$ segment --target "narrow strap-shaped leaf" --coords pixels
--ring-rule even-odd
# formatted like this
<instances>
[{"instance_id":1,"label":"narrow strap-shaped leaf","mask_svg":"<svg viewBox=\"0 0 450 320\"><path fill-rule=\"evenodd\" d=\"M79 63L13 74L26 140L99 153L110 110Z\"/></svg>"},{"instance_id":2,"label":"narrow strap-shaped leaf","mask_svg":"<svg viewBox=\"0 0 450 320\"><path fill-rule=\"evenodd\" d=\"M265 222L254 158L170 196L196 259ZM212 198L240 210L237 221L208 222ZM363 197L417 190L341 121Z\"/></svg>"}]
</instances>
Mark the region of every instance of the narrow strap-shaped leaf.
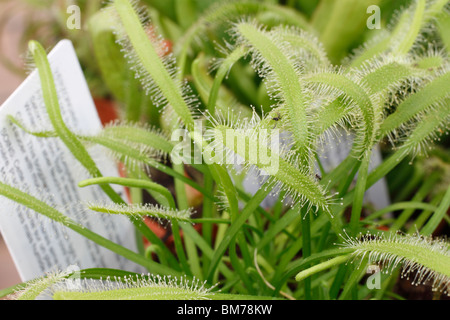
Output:
<instances>
[{"instance_id":1,"label":"narrow strap-shaped leaf","mask_svg":"<svg viewBox=\"0 0 450 320\"><path fill-rule=\"evenodd\" d=\"M290 130L294 137L295 142L300 154L307 157L309 156L309 151L311 138L309 129L310 123L306 110L306 98L304 94L301 78L293 63L275 40L276 36L262 30L262 28L252 23L239 23L235 28L238 39L243 45L247 45L253 48L254 60L255 67L263 77L266 77L270 81L269 90L283 101L284 109L287 115Z\"/></svg>"},{"instance_id":2,"label":"narrow strap-shaped leaf","mask_svg":"<svg viewBox=\"0 0 450 320\"><path fill-rule=\"evenodd\" d=\"M53 77L45 51L39 43L35 41L31 41L29 44L29 48L38 69L42 88L43 96L48 115L56 133L73 155L88 171L93 177L98 177L103 176L81 142L77 138L66 126L62 117ZM124 202L108 184L101 187L111 199L118 202Z\"/></svg>"},{"instance_id":3,"label":"narrow strap-shaped leaf","mask_svg":"<svg viewBox=\"0 0 450 320\"><path fill-rule=\"evenodd\" d=\"M114 155L121 160L131 162L135 161L153 167L158 170L174 177L189 185L214 200L214 197L210 191L206 190L191 179L177 172L171 168L159 162L142 152L142 150L134 148L128 144L119 140L115 140L105 136L84 136L80 138L86 141L97 143L113 151Z\"/></svg>"},{"instance_id":4,"label":"narrow strap-shaped leaf","mask_svg":"<svg viewBox=\"0 0 450 320\"><path fill-rule=\"evenodd\" d=\"M251 117L252 113L251 109L247 106L242 104L236 100L236 98L232 92L224 86L221 86L222 80L220 75L221 73L220 69L226 62L230 56L224 58L223 62L218 69L214 78L211 77L211 73L208 69L208 63L203 53L202 53L192 62L192 75L196 87L203 102L208 106L209 115L215 115L216 110L218 110L220 114L227 114L230 108L236 109L236 117Z\"/></svg>"},{"instance_id":5,"label":"narrow strap-shaped leaf","mask_svg":"<svg viewBox=\"0 0 450 320\"><path fill-rule=\"evenodd\" d=\"M366 151L372 148L374 141L374 137L377 130L377 125L379 125L379 116L377 109L367 92L363 87L342 74L322 72L306 76L305 81L312 83L319 83L338 90L342 92L347 97L353 100L360 110L363 118L364 142L362 148L365 152Z\"/></svg>"},{"instance_id":6,"label":"narrow strap-shaped leaf","mask_svg":"<svg viewBox=\"0 0 450 320\"><path fill-rule=\"evenodd\" d=\"M415 0L415 9L414 13L410 27L406 30L407 32L396 46L394 50L394 54L403 55L407 53L411 48L417 37L423 25L424 21L425 10L426 2L425 0Z\"/></svg>"},{"instance_id":7,"label":"narrow strap-shaped leaf","mask_svg":"<svg viewBox=\"0 0 450 320\"><path fill-rule=\"evenodd\" d=\"M390 89L394 86L399 83L403 80L407 79L412 76L418 76L419 72L406 63L401 63L396 61L392 61L394 62L387 63L377 68L370 70L368 74L364 76L364 80L367 85L370 89L372 93L379 93Z\"/></svg>"},{"instance_id":8,"label":"narrow strap-shaped leaf","mask_svg":"<svg viewBox=\"0 0 450 320\"><path fill-rule=\"evenodd\" d=\"M226 58L222 60L222 62L217 71L214 80L213 85L212 85L207 106L210 113L214 115L220 87L223 80L229 72L233 65L245 55L246 51L245 47L239 46L232 51Z\"/></svg>"},{"instance_id":9,"label":"narrow strap-shaped leaf","mask_svg":"<svg viewBox=\"0 0 450 320\"><path fill-rule=\"evenodd\" d=\"M309 54L313 59L316 63L315 66L326 66L330 65L327 55L323 46L321 42L315 37L312 34L300 29L291 27L278 27L273 29L274 33L279 35L282 39L290 44L294 52L303 51Z\"/></svg>"},{"instance_id":10,"label":"narrow strap-shaped leaf","mask_svg":"<svg viewBox=\"0 0 450 320\"><path fill-rule=\"evenodd\" d=\"M187 30L182 38L175 44L174 52L178 58L179 68L183 71L187 61L187 57L190 49L195 40L202 36L211 25L216 25L222 22L231 21L239 18L243 16L250 16L262 12L269 12L274 13L280 17L287 24L296 26L310 31L312 29L302 14L298 12L290 10L279 5L255 1L246 0L244 1L224 1L212 6Z\"/></svg>"},{"instance_id":11,"label":"narrow strap-shaped leaf","mask_svg":"<svg viewBox=\"0 0 450 320\"><path fill-rule=\"evenodd\" d=\"M246 205L232 225L227 230L223 238L218 247L214 252L211 262L207 277L209 283L213 278L216 269L223 255L227 249L232 240L235 238L236 234L240 231L242 226L263 200L271 191L266 188L260 188L256 193Z\"/></svg>"},{"instance_id":12,"label":"narrow strap-shaped leaf","mask_svg":"<svg viewBox=\"0 0 450 320\"><path fill-rule=\"evenodd\" d=\"M427 236L432 234L444 217L447 213L450 207L450 188L448 188L439 206L430 219L421 231L421 235L422 234Z\"/></svg>"},{"instance_id":13,"label":"narrow strap-shaped leaf","mask_svg":"<svg viewBox=\"0 0 450 320\"><path fill-rule=\"evenodd\" d=\"M50 66L45 52L41 45L35 41L31 41L29 44L30 51L37 66L40 78L45 105L51 122L57 135L62 141L74 156L88 171L94 178L103 176L102 175L96 164L87 151L77 136L68 129L63 120L59 104L54 81ZM99 187L109 196L111 200L117 203L125 203L125 201L114 191L110 185L106 184ZM141 221L133 219L131 221L138 230L148 239L153 237L147 226Z\"/></svg>"},{"instance_id":14,"label":"narrow strap-shaped leaf","mask_svg":"<svg viewBox=\"0 0 450 320\"><path fill-rule=\"evenodd\" d=\"M251 133L246 134L225 126L219 126L215 128L216 136L215 141L240 156L250 165L269 172L271 174L269 181L272 179L280 182L289 194L294 197L293 201L303 203L307 201L311 205L326 209L328 205L325 197L319 185L315 181L313 177L297 168L290 162L282 158L280 154L276 151L259 142L258 138L252 137ZM262 160L262 156L266 156L272 160L269 164ZM258 149L252 153L254 145L258 145ZM237 140L244 147L238 147Z\"/></svg>"},{"instance_id":15,"label":"narrow strap-shaped leaf","mask_svg":"<svg viewBox=\"0 0 450 320\"><path fill-rule=\"evenodd\" d=\"M111 10L106 8L93 15L88 22L88 29L89 33L92 38L92 45L94 50L95 58L102 75L102 78L110 91L119 101L125 101L125 89L123 85L126 75L126 61L120 51L120 46L116 44L111 22Z\"/></svg>"},{"instance_id":16,"label":"narrow strap-shaped leaf","mask_svg":"<svg viewBox=\"0 0 450 320\"><path fill-rule=\"evenodd\" d=\"M362 163L358 172L358 176L355 188L355 193L354 193L352 209L350 222L350 226L353 233L355 235L358 231L361 214L363 206L363 202L366 188L367 177L369 172L370 156L372 154L368 153L362 160Z\"/></svg>"},{"instance_id":17,"label":"narrow strap-shaped leaf","mask_svg":"<svg viewBox=\"0 0 450 320\"><path fill-rule=\"evenodd\" d=\"M399 62L394 59L394 61L380 62L376 61L368 62L367 65L362 68L362 82L366 84L368 91L372 94L380 94L394 90L404 81L410 78L423 76L420 72L411 66L409 62ZM320 109L316 116L317 122L315 126L314 125L316 134L321 134L340 120L346 117L350 111L344 100L344 96L340 97L324 107Z\"/></svg>"},{"instance_id":18,"label":"narrow strap-shaped leaf","mask_svg":"<svg viewBox=\"0 0 450 320\"><path fill-rule=\"evenodd\" d=\"M450 83L450 71L442 75L437 77L416 93L410 95L397 107L396 111L387 117L380 126L380 135L384 136L385 135L399 127L404 123L405 123L421 112L425 110L435 103L447 97L450 93L450 88L448 84Z\"/></svg>"},{"instance_id":19,"label":"narrow strap-shaped leaf","mask_svg":"<svg viewBox=\"0 0 450 320\"><path fill-rule=\"evenodd\" d=\"M413 271L416 272L413 280L414 284L420 284L425 282L430 279L434 279L433 283L434 289L446 290L446 286L450 283L450 253L448 245L444 240L434 239L416 235L401 235L392 233L375 236L370 234L366 235L361 239L348 237L344 239L346 248L354 250L353 256L362 257L369 255L370 261L386 262L385 268L389 271L395 269L399 264L403 264L403 275L408 274Z\"/></svg>"}]
</instances>

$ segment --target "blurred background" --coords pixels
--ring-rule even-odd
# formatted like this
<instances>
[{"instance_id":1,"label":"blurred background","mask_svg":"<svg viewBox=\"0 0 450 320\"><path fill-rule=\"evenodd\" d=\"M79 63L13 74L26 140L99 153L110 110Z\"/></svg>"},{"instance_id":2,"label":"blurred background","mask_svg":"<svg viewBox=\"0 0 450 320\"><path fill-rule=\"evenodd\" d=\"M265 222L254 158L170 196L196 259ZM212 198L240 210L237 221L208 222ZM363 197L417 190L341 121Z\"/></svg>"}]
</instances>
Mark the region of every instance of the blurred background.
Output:
<instances>
[{"instance_id":1,"label":"blurred background","mask_svg":"<svg viewBox=\"0 0 450 320\"><path fill-rule=\"evenodd\" d=\"M21 53L19 43L23 32L24 20L24 15L17 15L13 17L6 22L3 17L10 10L8 10L11 6L8 2L0 1L0 11L1 15L0 24L2 28L2 34L0 40L1 62L9 60L11 65L19 65L23 62L20 57ZM5 63L0 63L0 106L21 82L23 78L23 74L20 72L14 72L12 68L8 68ZM24 7L23 10L27 10Z\"/></svg>"}]
</instances>

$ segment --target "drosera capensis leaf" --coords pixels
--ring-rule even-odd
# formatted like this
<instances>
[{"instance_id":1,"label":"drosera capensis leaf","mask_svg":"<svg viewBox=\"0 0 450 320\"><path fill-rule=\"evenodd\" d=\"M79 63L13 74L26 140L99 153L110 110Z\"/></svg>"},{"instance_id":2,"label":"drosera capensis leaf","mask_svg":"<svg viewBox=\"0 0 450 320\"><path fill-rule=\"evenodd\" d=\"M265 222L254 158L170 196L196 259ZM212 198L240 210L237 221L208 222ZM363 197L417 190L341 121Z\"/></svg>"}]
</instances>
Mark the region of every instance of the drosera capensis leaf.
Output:
<instances>
[{"instance_id":1,"label":"drosera capensis leaf","mask_svg":"<svg viewBox=\"0 0 450 320\"><path fill-rule=\"evenodd\" d=\"M168 207L175 208L175 201L172 195L168 189L163 186L159 184L154 182L141 179L126 178L118 177L103 177L101 178L96 178L84 180L78 183L79 187L84 187L92 185L101 184L116 184L128 187L134 188L138 188L150 190L158 194L163 198L159 202Z\"/></svg>"},{"instance_id":2,"label":"drosera capensis leaf","mask_svg":"<svg viewBox=\"0 0 450 320\"><path fill-rule=\"evenodd\" d=\"M60 107L52 73L47 57L47 55L41 44L35 41L29 41L29 50L33 58L38 70L41 83L43 96L47 112L51 123L56 133L61 140L67 147L73 155L87 170L93 177L98 177L102 176L101 172L81 142L77 138L67 127L62 117ZM102 186L103 191L114 201L123 202L119 195L109 186L107 185Z\"/></svg>"},{"instance_id":3,"label":"drosera capensis leaf","mask_svg":"<svg viewBox=\"0 0 450 320\"><path fill-rule=\"evenodd\" d=\"M278 150L272 149L267 145L270 137L264 137L264 132L256 130L251 128L238 130L228 126L223 125L219 125L214 128L214 148L219 154L223 154L225 161L230 162L229 156L236 154L242 158L248 167L254 166L263 171L270 173L269 182L274 185L280 184L287 193L285 197L292 197L292 202L306 204L310 207L313 206L320 208L326 211L328 207L328 202L326 197L320 187L311 175L300 168L292 164L292 159L283 159L282 154L283 150ZM250 147L257 146L257 149Z\"/></svg>"},{"instance_id":4,"label":"drosera capensis leaf","mask_svg":"<svg viewBox=\"0 0 450 320\"><path fill-rule=\"evenodd\" d=\"M128 54L137 65L138 73L142 77L145 87L152 96L156 96L160 104L168 104L175 112L188 131L192 133L194 130L194 119L189 106L193 98L186 95L186 88L176 76L177 70L174 61L170 61L167 57L162 60L158 51L158 45L148 39L148 35L142 25L139 12L131 3L125 0L116 0L112 2L116 10L123 28L118 32L123 32L122 42L124 47ZM216 178L218 182L224 179ZM220 168L215 169L220 170Z\"/></svg>"},{"instance_id":5,"label":"drosera capensis leaf","mask_svg":"<svg viewBox=\"0 0 450 320\"><path fill-rule=\"evenodd\" d=\"M89 136L78 135L77 138L82 141L87 142L101 143L109 145L113 145L115 141L119 143L125 143L134 149L138 149L143 154L148 154L153 156L156 158L165 158L172 152L174 144L164 132L147 126L134 123L115 121L108 124L97 135ZM7 115L8 119L14 124L29 134L41 138L53 138L58 137L57 132L51 130L45 131L32 130L26 127L21 121L10 115Z\"/></svg>"},{"instance_id":6,"label":"drosera capensis leaf","mask_svg":"<svg viewBox=\"0 0 450 320\"><path fill-rule=\"evenodd\" d=\"M343 256L338 256L336 257L321 263L298 273L295 278L296 281L302 281L314 274L319 272L330 268L336 266L345 262L349 259L349 255L341 255Z\"/></svg>"},{"instance_id":7,"label":"drosera capensis leaf","mask_svg":"<svg viewBox=\"0 0 450 320\"><path fill-rule=\"evenodd\" d=\"M353 237L344 236L344 248L355 250L351 255L355 258L360 258L367 255L372 262L380 262L385 264L385 272L390 272L399 265L403 265L402 277L407 277L409 280L409 275L414 273L414 277L412 280L412 285L419 285L431 279L434 290L440 290L449 295L448 288L450 281L450 251L448 242L444 240L418 235L403 235L394 233L373 235L368 233L355 238Z\"/></svg>"},{"instance_id":8,"label":"drosera capensis leaf","mask_svg":"<svg viewBox=\"0 0 450 320\"><path fill-rule=\"evenodd\" d=\"M9 297L10 299L19 300L35 300L39 296L45 294L48 289L53 285L55 285L65 280L72 272L65 271L61 272L50 272L44 277L37 278L27 282L16 288L14 292Z\"/></svg>"},{"instance_id":9,"label":"drosera capensis leaf","mask_svg":"<svg viewBox=\"0 0 450 320\"><path fill-rule=\"evenodd\" d=\"M131 122L115 121L106 125L100 134L102 136L107 136L112 139L124 141L137 145L141 144L156 151L160 152L162 156L167 156L172 152L174 143L170 138L169 134L159 129L147 125Z\"/></svg>"},{"instance_id":10,"label":"drosera capensis leaf","mask_svg":"<svg viewBox=\"0 0 450 320\"><path fill-rule=\"evenodd\" d=\"M20 120L16 118L11 115L7 115L7 117L11 122L12 123L17 126L25 132L31 135L42 138L52 138L57 137L57 133L56 132L51 130L47 131L36 131L28 129Z\"/></svg>"},{"instance_id":11,"label":"drosera capensis leaf","mask_svg":"<svg viewBox=\"0 0 450 320\"><path fill-rule=\"evenodd\" d=\"M79 138L72 132L69 129L64 122L61 112L53 76L47 56L41 44L35 41L29 41L29 50L36 64L41 84L43 97L47 112L53 127L58 137L65 145L69 149L72 154L89 173L93 178L102 177L102 174L94 161ZM109 184L99 186L109 197L113 202L120 203L124 203L124 201L114 190ZM148 239L153 237L152 233L141 220L132 219L131 221L138 230Z\"/></svg>"},{"instance_id":12,"label":"drosera capensis leaf","mask_svg":"<svg viewBox=\"0 0 450 320\"><path fill-rule=\"evenodd\" d=\"M136 6L126 0L114 0L112 4L119 18L119 26L116 31L121 35L120 41L127 52L127 56L130 60L130 63L135 65L135 68L144 85L144 89L153 97L157 96L156 100L156 104L163 105L170 105L187 128L192 131L194 124L194 120L184 94L183 84L175 77L177 72L176 67L169 57L161 58L161 52L164 46L156 40L152 40L153 37L149 35L150 30L145 30L141 22L143 13Z\"/></svg>"},{"instance_id":13,"label":"drosera capensis leaf","mask_svg":"<svg viewBox=\"0 0 450 320\"><path fill-rule=\"evenodd\" d=\"M398 12L394 22L389 26L387 31L383 31L379 36L365 44L361 48L357 49L352 59L345 59L344 64L358 67L372 58L388 52L393 52L398 56L405 55L413 49L416 42L420 36L420 32L424 29L431 20L435 19L443 9L447 2L446 0L440 0L427 3L427 0L416 0L411 2L410 6L404 10Z\"/></svg>"},{"instance_id":14,"label":"drosera capensis leaf","mask_svg":"<svg viewBox=\"0 0 450 320\"><path fill-rule=\"evenodd\" d=\"M414 4L415 8L411 23L410 28L405 29L406 33L402 35L402 40L395 46L394 50L394 54L401 55L405 54L410 50L414 43L424 22L426 0L416 0Z\"/></svg>"},{"instance_id":15,"label":"drosera capensis leaf","mask_svg":"<svg viewBox=\"0 0 450 320\"><path fill-rule=\"evenodd\" d=\"M152 204L131 204L99 203L90 202L86 205L89 210L100 213L124 215L136 218L140 218L147 216L155 218L161 221L167 220L170 222L174 221L183 222L191 222L190 218L193 213L192 209L183 210L179 210Z\"/></svg>"},{"instance_id":16,"label":"drosera capensis leaf","mask_svg":"<svg viewBox=\"0 0 450 320\"><path fill-rule=\"evenodd\" d=\"M449 130L450 114L449 112L450 106L448 97L443 103L438 104L433 108L433 112L425 113L421 114L418 118L418 123L409 132L407 137L401 139L403 143L398 150L414 156L418 154L426 154L431 147L431 144L445 134L448 134Z\"/></svg>"},{"instance_id":17,"label":"drosera capensis leaf","mask_svg":"<svg viewBox=\"0 0 450 320\"><path fill-rule=\"evenodd\" d=\"M362 120L360 125L361 129L362 141L359 149L361 153L366 152L373 147L375 136L381 120L381 116L380 109L376 100L369 94L368 90L364 85L339 72L319 72L305 76L305 82L310 84L317 85L320 90L336 90L344 95L344 99L351 99L360 112ZM356 124L354 127L357 128Z\"/></svg>"},{"instance_id":18,"label":"drosera capensis leaf","mask_svg":"<svg viewBox=\"0 0 450 320\"><path fill-rule=\"evenodd\" d=\"M309 163L311 138L310 133L310 120L306 111L308 100L304 92L304 88L301 78L299 67L288 53L289 51L283 50L283 42L278 39L277 34L263 30L263 27L253 22L240 22L235 26L233 30L236 40L240 45L249 47L252 58L252 64L262 78L266 79L266 85L270 95L274 98L281 100L281 103L288 119L289 129L292 133L294 137L296 147L301 155L306 158L305 161Z\"/></svg>"},{"instance_id":19,"label":"drosera capensis leaf","mask_svg":"<svg viewBox=\"0 0 450 320\"><path fill-rule=\"evenodd\" d=\"M420 82L423 79L427 79L427 74L422 70L415 67L416 62L411 57L407 56L399 57L391 54L387 54L367 61L360 67L351 71L358 73L358 77L363 79L371 93L384 94L388 91L393 91L397 89L406 81L411 81L411 87L414 81Z\"/></svg>"}]
</instances>

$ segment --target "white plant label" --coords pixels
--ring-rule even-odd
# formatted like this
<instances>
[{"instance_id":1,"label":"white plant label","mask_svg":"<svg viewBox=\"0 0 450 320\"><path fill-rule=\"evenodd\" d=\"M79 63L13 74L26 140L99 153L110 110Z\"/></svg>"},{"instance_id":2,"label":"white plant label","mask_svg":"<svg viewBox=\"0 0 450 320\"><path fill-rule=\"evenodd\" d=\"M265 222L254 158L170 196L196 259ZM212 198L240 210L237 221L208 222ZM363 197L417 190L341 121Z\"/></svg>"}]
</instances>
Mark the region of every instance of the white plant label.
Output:
<instances>
[{"instance_id":1,"label":"white plant label","mask_svg":"<svg viewBox=\"0 0 450 320\"><path fill-rule=\"evenodd\" d=\"M52 130L44 105L38 73L34 71L0 108L0 177L13 186L22 189L57 208L62 212L91 230L129 249L136 251L136 245L133 224L126 218L121 216L107 217L82 210L81 203L91 201L108 201L107 197L97 185L79 189L78 182L89 177L87 173L58 138L38 138L29 134L10 122L6 116L10 115L18 119L28 128L41 131ZM21 279L25 281L41 276L48 272L65 269L70 266L76 266L81 269L103 267L139 272L144 271L141 267L96 244L67 228L33 212L29 209L0 196L0 230L15 263ZM54 76L63 117L68 127L76 133L88 134L101 131L101 123L73 47L70 41L62 40L48 56ZM116 164L102 149L89 149L104 176L119 176ZM124 188L116 188L118 193L125 198Z\"/></svg>"}]
</instances>

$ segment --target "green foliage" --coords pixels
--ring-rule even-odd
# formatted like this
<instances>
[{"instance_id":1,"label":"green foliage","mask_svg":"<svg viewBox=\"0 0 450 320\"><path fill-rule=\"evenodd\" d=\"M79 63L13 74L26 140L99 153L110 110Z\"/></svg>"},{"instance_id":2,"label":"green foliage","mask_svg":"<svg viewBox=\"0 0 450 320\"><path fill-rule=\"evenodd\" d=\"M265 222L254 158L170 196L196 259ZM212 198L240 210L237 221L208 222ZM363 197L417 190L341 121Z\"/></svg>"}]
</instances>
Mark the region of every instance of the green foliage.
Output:
<instances>
[{"instance_id":1,"label":"green foliage","mask_svg":"<svg viewBox=\"0 0 450 320\"><path fill-rule=\"evenodd\" d=\"M90 31L107 85L126 106L126 119L110 124L97 136L80 136L68 129L61 118L52 76L45 53L39 43L30 41L30 49L41 79L45 104L53 127L53 131L33 132L11 117L11 123L41 138L58 137L93 177L78 186L98 184L111 199L110 203L86 204L91 211L127 215L139 230L154 246L147 250L157 253L158 259L129 251L94 234L43 202L6 183L0 183L0 194L30 208L145 267L156 276L144 279L136 277L75 292L56 288L52 297L59 299L218 299L287 298L304 299L389 298L389 289L371 293L361 281L368 263L377 263L389 274L396 274L396 267L404 264L404 274L415 273L416 284L432 280L435 289L448 294L450 271L448 242L429 238L445 218L450 204L448 151L440 147L432 149L433 143L444 146L441 137L448 134L450 115L448 40L448 1L416 0L383 23L384 29L372 34L365 27L367 1L348 0L342 6L336 1L289 1L286 7L271 1L218 1L210 6L204 1L144 1L150 8L125 0L114 0L89 23ZM338 137L343 130L355 137L351 152L335 169L325 170L320 163L320 146L326 136ZM127 178L103 177L85 148L92 144L102 145L127 168ZM366 190L382 178L387 179L395 203L377 211L364 201ZM124 204L111 187L112 183L148 191L156 204L138 203ZM142 216L153 216L172 228L175 249L171 250L142 223ZM384 158L378 168L368 171L373 147L383 146ZM173 193L169 186L148 175L149 167L173 177ZM244 180L250 176L265 180L261 187L254 193L246 192ZM181 144L171 136L183 132L184 145L190 151L181 157L175 155ZM149 99L127 100L124 83L131 86L130 93L147 94ZM175 41L173 54L159 32ZM271 208L260 205L270 194L274 200ZM118 276L121 271L102 270L98 274ZM386 288L399 279L387 277L382 286ZM114 39L121 45L126 57L119 56ZM180 280L168 280L161 275L181 276ZM130 70L134 71L140 83L130 79ZM393 9L387 4L375 1L385 10ZM274 136L280 137L280 145L271 144ZM390 231L390 235L380 234L380 227ZM195 230L193 223L201 225L202 233ZM197 218L192 215L195 209L201 213ZM87 271L82 278L94 278ZM193 194L201 194L196 201L192 200ZM145 120L160 127L149 126Z\"/></svg>"}]
</instances>

